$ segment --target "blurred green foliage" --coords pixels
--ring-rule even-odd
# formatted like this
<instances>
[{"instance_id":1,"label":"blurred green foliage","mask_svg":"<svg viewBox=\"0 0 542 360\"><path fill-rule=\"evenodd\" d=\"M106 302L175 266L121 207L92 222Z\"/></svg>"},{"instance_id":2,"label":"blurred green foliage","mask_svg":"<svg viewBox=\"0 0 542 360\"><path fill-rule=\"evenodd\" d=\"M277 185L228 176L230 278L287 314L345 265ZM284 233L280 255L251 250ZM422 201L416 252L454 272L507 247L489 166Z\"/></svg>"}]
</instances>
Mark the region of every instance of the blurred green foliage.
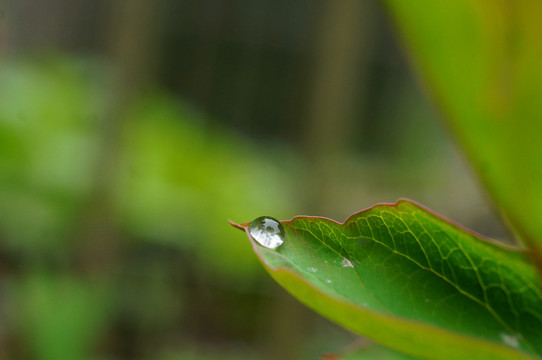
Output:
<instances>
[{"instance_id":1,"label":"blurred green foliage","mask_svg":"<svg viewBox=\"0 0 542 360\"><path fill-rule=\"evenodd\" d=\"M99 289L96 284L89 284L68 276L54 277L38 274L26 275L22 283L15 289L15 299L17 303L17 320L28 352L34 358L67 360L78 359L90 359L89 351L94 342L98 339L106 318L105 300L103 289Z\"/></svg>"},{"instance_id":2,"label":"blurred green foliage","mask_svg":"<svg viewBox=\"0 0 542 360\"><path fill-rule=\"evenodd\" d=\"M219 326L231 326L233 336L245 337L250 327L231 325L249 323L262 299L259 270L250 249L227 229L227 218L250 219L261 213L287 214L291 209L295 167L279 161L285 150L276 150L265 144L257 144L207 121L205 117L160 91L150 90L136 99L121 113L125 116L117 153L108 154L118 166L111 185L114 238L121 250L116 253L112 273L99 272L104 260L89 250L88 228L102 225L88 222L87 215L92 204L100 162L100 147L103 143L103 120L108 110L104 90L106 69L98 63L59 57L50 57L34 60L20 60L2 64L0 75L0 254L8 270L6 280L10 283L7 302L18 311L10 317L8 357L28 356L46 359L85 359L117 338L124 335L137 342L143 335L154 350L142 348L143 354L166 346L170 339L151 338L167 327L188 345L199 327L192 325L202 320L201 312L208 312ZM185 303L202 302L202 294L208 293L208 288L221 288L222 298L204 301L187 312ZM248 296L252 305L236 312L239 300Z\"/></svg>"},{"instance_id":3,"label":"blurred green foliage","mask_svg":"<svg viewBox=\"0 0 542 360\"><path fill-rule=\"evenodd\" d=\"M96 139L97 130L92 112L99 110L96 101L97 88L93 88L94 83L82 78L83 74L77 70L77 65L65 59L49 59L43 62L21 61L3 65L0 71L0 158L2 162L0 169L0 210L2 214L0 218L3 244L12 250L39 257L45 251L50 256L62 252L80 212L82 204L88 195L92 185L92 171L96 164Z\"/></svg>"}]
</instances>

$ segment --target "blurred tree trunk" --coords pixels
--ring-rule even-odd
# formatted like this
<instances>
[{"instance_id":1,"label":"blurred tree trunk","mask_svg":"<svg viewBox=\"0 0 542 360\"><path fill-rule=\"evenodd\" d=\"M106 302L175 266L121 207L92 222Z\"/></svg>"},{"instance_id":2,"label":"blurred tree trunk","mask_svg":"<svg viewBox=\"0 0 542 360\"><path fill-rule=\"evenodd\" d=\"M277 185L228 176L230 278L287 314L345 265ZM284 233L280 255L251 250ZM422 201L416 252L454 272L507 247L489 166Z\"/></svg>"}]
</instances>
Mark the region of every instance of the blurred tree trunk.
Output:
<instances>
[{"instance_id":1,"label":"blurred tree trunk","mask_svg":"<svg viewBox=\"0 0 542 360\"><path fill-rule=\"evenodd\" d=\"M158 39L158 29L159 13L164 1L130 0L118 0L107 3L106 13L109 23L103 35L106 40L106 54L113 67L115 76L106 86L106 107L101 123L100 153L95 171L94 186L87 212L84 221L84 237L80 249L78 264L83 272L111 287L114 294L117 288L116 269L122 263L120 247L122 239L117 227L114 206L114 193L118 175L122 139L126 118L126 113L149 82L155 69ZM142 349L138 347L145 343L137 340L137 333L131 325L117 322L113 325L113 332L107 335L107 346L112 347L111 351L121 358L135 359L142 356Z\"/></svg>"},{"instance_id":2,"label":"blurred tree trunk","mask_svg":"<svg viewBox=\"0 0 542 360\"><path fill-rule=\"evenodd\" d=\"M193 54L195 67L191 73L187 74L191 96L193 100L202 108L209 108L213 84L217 69L217 65L219 58L218 40L223 29L224 25L224 13L227 7L227 2L219 0L208 0L196 2L198 10L195 13L199 15L194 26L197 30L198 36L198 42Z\"/></svg>"},{"instance_id":3,"label":"blurred tree trunk","mask_svg":"<svg viewBox=\"0 0 542 360\"><path fill-rule=\"evenodd\" d=\"M305 184L308 192L306 198L308 210L321 214L330 210L329 203L333 202L334 184L338 174L333 171L335 162L351 149L352 141L360 136L354 132L362 127L354 123L364 121L358 114L364 100L365 80L368 67L368 61L372 55L373 29L371 21L374 16L374 12L369 1L345 0L336 1L327 0L320 29L319 43L317 44L312 94L308 109L308 115L305 130L305 151L309 160L310 169ZM331 216L336 214L325 214Z\"/></svg>"},{"instance_id":4,"label":"blurred tree trunk","mask_svg":"<svg viewBox=\"0 0 542 360\"><path fill-rule=\"evenodd\" d=\"M116 229L113 212L113 188L116 181L122 133L126 111L151 78L157 52L157 21L160 17L156 14L161 10L162 1L130 0L108 2L107 17L110 23L103 35L106 39L107 55L114 68L116 76L107 85L107 93L103 96L106 100L106 108L101 123L101 132L99 161L95 170L94 188L86 217L86 236L81 255L83 268L89 271L105 272L115 261L119 238Z\"/></svg>"},{"instance_id":5,"label":"blurred tree trunk","mask_svg":"<svg viewBox=\"0 0 542 360\"><path fill-rule=\"evenodd\" d=\"M13 44L8 39L10 31L11 32L14 25L8 19L6 15L7 12L11 11L13 9L7 10L6 5L4 0L0 0L0 61L4 60L7 56L8 50ZM8 22L11 24L8 26Z\"/></svg>"},{"instance_id":6,"label":"blurred tree trunk","mask_svg":"<svg viewBox=\"0 0 542 360\"><path fill-rule=\"evenodd\" d=\"M336 176L340 176L332 165L334 161L348 151L353 134L354 121L362 121L355 116L358 105L362 101L363 75L367 68L366 61L372 53L370 48L372 37L370 23L372 17L371 8L366 1L352 0L326 0L322 2L321 16L316 25L315 52L312 91L308 104L307 122L303 130L305 135L303 140L309 164L307 175L302 184L305 195L305 211L309 214L328 214L330 207L327 201L333 197ZM301 352L298 340L306 330L312 328L314 318L308 309L301 305L292 297L281 290L275 311L276 313L274 326L270 327L270 333L268 338L272 340L268 346L270 359L298 359Z\"/></svg>"},{"instance_id":7,"label":"blurred tree trunk","mask_svg":"<svg viewBox=\"0 0 542 360\"><path fill-rule=\"evenodd\" d=\"M10 50L21 53L28 51L44 50L48 51L61 49L66 50L87 49L95 45L94 30L95 25L93 20L98 11L102 1L88 0L69 1L65 0L43 0L38 2L31 0L2 0L0 4L0 24L5 21L9 23L10 34L8 39Z\"/></svg>"}]
</instances>

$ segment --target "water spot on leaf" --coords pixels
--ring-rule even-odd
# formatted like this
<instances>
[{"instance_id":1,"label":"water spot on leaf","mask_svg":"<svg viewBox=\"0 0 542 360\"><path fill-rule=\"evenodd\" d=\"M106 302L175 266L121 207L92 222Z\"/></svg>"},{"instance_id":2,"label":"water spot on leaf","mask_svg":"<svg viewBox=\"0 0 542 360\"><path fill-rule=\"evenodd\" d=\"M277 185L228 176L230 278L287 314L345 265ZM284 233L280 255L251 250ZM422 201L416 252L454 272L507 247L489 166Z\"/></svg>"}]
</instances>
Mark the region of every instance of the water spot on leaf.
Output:
<instances>
[{"instance_id":1,"label":"water spot on leaf","mask_svg":"<svg viewBox=\"0 0 542 360\"><path fill-rule=\"evenodd\" d=\"M309 267L306 269L312 272L316 272L319 270L317 268L313 267Z\"/></svg>"},{"instance_id":2,"label":"water spot on leaf","mask_svg":"<svg viewBox=\"0 0 542 360\"><path fill-rule=\"evenodd\" d=\"M342 263L341 261L341 266L344 267L349 267L353 268L354 266L350 260L346 258L343 258Z\"/></svg>"},{"instance_id":3,"label":"water spot on leaf","mask_svg":"<svg viewBox=\"0 0 542 360\"><path fill-rule=\"evenodd\" d=\"M503 333L502 333L500 334L501 338L505 344L512 347L517 348L519 347L519 337L511 334Z\"/></svg>"},{"instance_id":4,"label":"water spot on leaf","mask_svg":"<svg viewBox=\"0 0 542 360\"><path fill-rule=\"evenodd\" d=\"M248 229L251 237L257 242L263 246L269 248L274 249L281 245L284 241L285 233L283 225L277 220L273 218L263 216L265 217L260 217L252 221Z\"/></svg>"}]
</instances>

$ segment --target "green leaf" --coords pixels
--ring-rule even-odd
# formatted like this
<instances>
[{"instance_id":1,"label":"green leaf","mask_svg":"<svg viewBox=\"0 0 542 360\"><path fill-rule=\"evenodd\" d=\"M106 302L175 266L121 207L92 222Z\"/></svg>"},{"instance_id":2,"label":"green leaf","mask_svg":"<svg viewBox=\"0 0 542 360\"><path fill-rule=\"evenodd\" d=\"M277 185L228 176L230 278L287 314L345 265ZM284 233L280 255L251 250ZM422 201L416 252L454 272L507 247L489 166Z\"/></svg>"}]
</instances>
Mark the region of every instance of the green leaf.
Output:
<instances>
[{"instance_id":1,"label":"green leaf","mask_svg":"<svg viewBox=\"0 0 542 360\"><path fill-rule=\"evenodd\" d=\"M56 359L60 360L91 359L91 351L106 329L106 321L109 308L108 299L104 288L75 277L45 275L44 273L27 273L12 289L16 299L14 319L17 323L17 327L21 332L23 349L27 350L33 359Z\"/></svg>"},{"instance_id":2,"label":"green leaf","mask_svg":"<svg viewBox=\"0 0 542 360\"><path fill-rule=\"evenodd\" d=\"M402 200L393 205L379 205L353 215L342 224L320 217L298 217L282 222L285 229L285 242L275 250L266 248L252 241L254 250L267 270L280 284L308 306L345 327L385 345L406 353L431 359L528 359L541 357L542 351L542 297L535 269L522 250L490 242L453 224L407 200ZM236 226L248 232L248 223Z\"/></svg>"},{"instance_id":3,"label":"green leaf","mask_svg":"<svg viewBox=\"0 0 542 360\"><path fill-rule=\"evenodd\" d=\"M449 0L435 1L386 0L420 73L428 83L446 117L480 176L508 220L522 239L539 252L539 264L542 269L542 139L542 67L539 62L542 57L542 20L542 1Z\"/></svg>"}]
</instances>

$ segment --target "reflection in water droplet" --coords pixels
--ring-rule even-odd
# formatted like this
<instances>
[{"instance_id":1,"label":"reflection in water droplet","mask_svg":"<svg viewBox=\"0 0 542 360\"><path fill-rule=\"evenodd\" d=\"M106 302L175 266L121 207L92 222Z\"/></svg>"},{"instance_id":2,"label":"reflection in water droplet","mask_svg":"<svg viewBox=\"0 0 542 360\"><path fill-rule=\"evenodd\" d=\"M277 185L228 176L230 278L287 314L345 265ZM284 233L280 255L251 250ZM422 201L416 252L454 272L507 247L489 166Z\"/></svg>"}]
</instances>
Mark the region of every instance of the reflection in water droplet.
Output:
<instances>
[{"instance_id":1,"label":"reflection in water droplet","mask_svg":"<svg viewBox=\"0 0 542 360\"><path fill-rule=\"evenodd\" d=\"M284 235L285 233L283 225L277 220L270 217L260 217L251 222L249 229L249 233L253 239L263 246L272 249L276 248L282 244L284 240Z\"/></svg>"},{"instance_id":2,"label":"reflection in water droplet","mask_svg":"<svg viewBox=\"0 0 542 360\"><path fill-rule=\"evenodd\" d=\"M343 258L342 263L341 261L341 266L344 267L349 267L353 268L354 266L350 260L346 258Z\"/></svg>"}]
</instances>

